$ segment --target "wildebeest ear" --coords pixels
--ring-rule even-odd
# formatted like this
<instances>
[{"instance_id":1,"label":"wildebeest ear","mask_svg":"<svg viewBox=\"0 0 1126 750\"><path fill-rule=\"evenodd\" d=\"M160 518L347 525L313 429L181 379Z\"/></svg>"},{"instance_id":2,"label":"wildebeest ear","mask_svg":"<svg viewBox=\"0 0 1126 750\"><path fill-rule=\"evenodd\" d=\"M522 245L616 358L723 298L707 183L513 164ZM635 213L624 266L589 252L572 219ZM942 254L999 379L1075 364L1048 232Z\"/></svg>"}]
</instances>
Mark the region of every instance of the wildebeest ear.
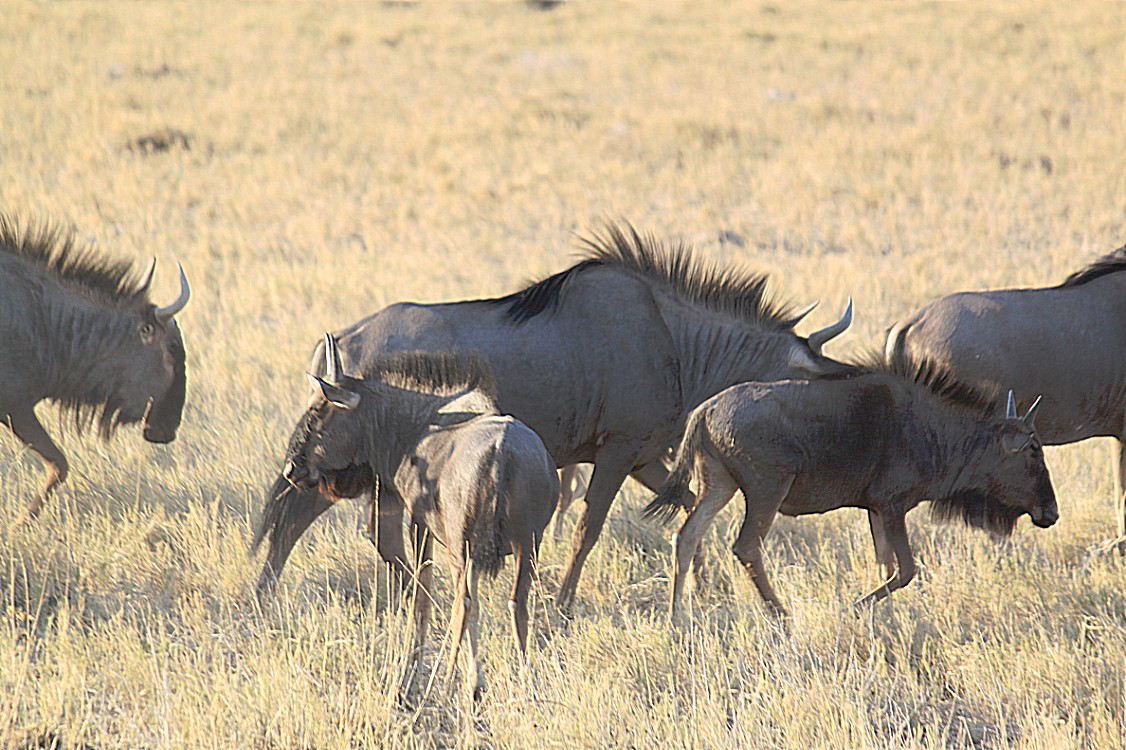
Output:
<instances>
[{"instance_id":1,"label":"wildebeest ear","mask_svg":"<svg viewBox=\"0 0 1126 750\"><path fill-rule=\"evenodd\" d=\"M359 405L361 398L360 394L329 382L315 375L308 374L312 388L332 405L343 410L350 410Z\"/></svg>"}]
</instances>

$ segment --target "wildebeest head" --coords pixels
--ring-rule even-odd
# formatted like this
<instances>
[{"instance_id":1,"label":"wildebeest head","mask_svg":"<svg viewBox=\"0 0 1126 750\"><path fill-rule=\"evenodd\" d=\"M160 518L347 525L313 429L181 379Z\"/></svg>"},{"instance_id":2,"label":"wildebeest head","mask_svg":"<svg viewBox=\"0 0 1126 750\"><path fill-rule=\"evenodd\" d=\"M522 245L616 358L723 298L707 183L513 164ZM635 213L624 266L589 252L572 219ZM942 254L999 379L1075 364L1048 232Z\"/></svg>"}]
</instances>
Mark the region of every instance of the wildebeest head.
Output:
<instances>
[{"instance_id":1,"label":"wildebeest head","mask_svg":"<svg viewBox=\"0 0 1126 750\"><path fill-rule=\"evenodd\" d=\"M186 390L185 350L180 330L173 317L187 305L190 289L184 270L180 267L180 295L168 306L158 306L146 302L134 308L134 331L113 355L120 365L118 377L107 400L106 412L116 412L118 423L144 422L143 436L148 442L167 443L174 440L181 420ZM155 259L143 282L140 299L144 299L155 268Z\"/></svg>"},{"instance_id":2,"label":"wildebeest head","mask_svg":"<svg viewBox=\"0 0 1126 750\"><path fill-rule=\"evenodd\" d=\"M300 489L320 488L322 494L333 500L344 497L354 497L371 488L374 481L374 471L361 456L364 426L355 412L361 401L357 380L344 375L335 339L326 333L326 373L324 377L309 374L312 391L309 403L290 440L285 461L284 475L289 482Z\"/></svg>"},{"instance_id":3,"label":"wildebeest head","mask_svg":"<svg viewBox=\"0 0 1126 750\"><path fill-rule=\"evenodd\" d=\"M1053 525L1059 517L1055 495L1044 459L1041 441L1035 431L1034 420L1039 398L1022 418L1017 414L1013 393L1009 391L1004 419L988 424L979 434L969 450L974 454L966 464L967 480L960 490L934 504L934 511L941 517L960 517L967 523L1000 535L1010 534L1020 516L1027 513L1036 526L1043 528Z\"/></svg>"}]
</instances>

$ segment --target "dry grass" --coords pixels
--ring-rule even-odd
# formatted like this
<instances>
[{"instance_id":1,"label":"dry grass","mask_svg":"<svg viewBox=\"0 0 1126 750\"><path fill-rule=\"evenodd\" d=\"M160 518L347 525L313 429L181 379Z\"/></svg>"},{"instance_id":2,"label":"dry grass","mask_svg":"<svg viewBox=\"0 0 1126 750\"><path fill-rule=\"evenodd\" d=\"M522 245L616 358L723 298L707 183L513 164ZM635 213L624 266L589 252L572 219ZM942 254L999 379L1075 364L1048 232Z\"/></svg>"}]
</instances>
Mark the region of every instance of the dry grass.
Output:
<instances>
[{"instance_id":1,"label":"dry grass","mask_svg":"<svg viewBox=\"0 0 1126 750\"><path fill-rule=\"evenodd\" d=\"M1123 8L1102 1L986 3L567 3L545 12L520 4L7 2L0 60L0 208L29 217L53 217L115 255L159 258L158 292L175 294L174 259L189 269L195 296L181 318L189 349L189 400L180 439L168 447L147 445L131 430L107 446L63 431L73 475L35 527L12 525L38 480L38 465L7 435L0 443L0 745L33 748L648 747L1120 747L1126 744L1126 563L1087 550L1114 532L1107 446L1097 442L1049 453L1064 517L1046 533L1024 525L1004 548L981 535L912 518L922 576L892 601L857 619L849 603L877 581L864 518L850 511L779 523L767 546L776 586L795 616L790 637L779 634L729 559L732 509L708 543L717 564L714 585L696 595L693 627L674 632L665 621L668 534L639 517L640 491L628 485L586 570L577 618L566 624L550 602L565 560L561 547L545 544L530 670L517 670L504 616L507 576L487 592L484 647L490 690L479 710L461 693L418 692L408 706L394 699L409 640L406 618L385 608L384 579L349 507L333 512L300 543L275 604L261 614L251 607L256 562L246 557L250 526L302 399L304 365L317 335L398 299L441 300L500 294L569 262L575 232L617 216L662 236L690 240L707 256L773 272L777 290L794 301L825 300L809 325L824 325L853 293L859 318L836 355L878 344L885 325L937 295L957 289L1050 282L1124 241ZM441 663L440 645L427 654L423 682Z\"/></svg>"}]
</instances>

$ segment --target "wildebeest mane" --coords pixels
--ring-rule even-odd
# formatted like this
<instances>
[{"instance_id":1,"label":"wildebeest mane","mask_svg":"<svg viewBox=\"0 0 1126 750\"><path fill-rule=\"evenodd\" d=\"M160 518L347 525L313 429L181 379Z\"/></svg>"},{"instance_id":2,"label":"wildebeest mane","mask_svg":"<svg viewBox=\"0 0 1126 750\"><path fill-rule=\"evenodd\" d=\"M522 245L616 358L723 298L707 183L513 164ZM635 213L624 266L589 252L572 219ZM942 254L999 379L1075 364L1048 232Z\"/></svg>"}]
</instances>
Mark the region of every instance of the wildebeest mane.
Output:
<instances>
[{"instance_id":1,"label":"wildebeest mane","mask_svg":"<svg viewBox=\"0 0 1126 750\"><path fill-rule=\"evenodd\" d=\"M133 303L144 296L146 290L141 287L142 281L134 272L130 261L110 258L95 250L92 246L78 247L73 233L65 232L58 226L47 222L21 230L18 220L11 216L0 213L0 252L19 259L38 272L49 275L106 304L116 305Z\"/></svg>"},{"instance_id":2,"label":"wildebeest mane","mask_svg":"<svg viewBox=\"0 0 1126 750\"><path fill-rule=\"evenodd\" d=\"M1084 268L1070 275L1057 288L1077 287L1104 276L1121 271L1126 270L1126 244L1101 257Z\"/></svg>"},{"instance_id":3,"label":"wildebeest mane","mask_svg":"<svg viewBox=\"0 0 1126 750\"><path fill-rule=\"evenodd\" d=\"M434 395L450 395L464 391L477 390L495 402L497 390L494 375L487 361L478 353L409 351L381 356L366 364L364 378L374 378L393 386Z\"/></svg>"},{"instance_id":4,"label":"wildebeest mane","mask_svg":"<svg viewBox=\"0 0 1126 750\"><path fill-rule=\"evenodd\" d=\"M755 325L787 330L797 323L792 310L771 298L767 292L767 275L750 274L742 270L724 268L694 256L685 243L668 246L649 235L642 235L630 224L607 223L603 231L579 239L586 251L585 257L572 267L533 284L514 294L491 301L495 304L507 305L506 316L514 322L521 323L556 307L569 282L579 274L596 267L616 267L633 271L659 284L673 293L703 307Z\"/></svg>"},{"instance_id":5,"label":"wildebeest mane","mask_svg":"<svg viewBox=\"0 0 1126 750\"><path fill-rule=\"evenodd\" d=\"M996 396L959 380L953 371L927 358L913 359L898 349L889 362L882 352L871 350L850 363L858 369L854 374L845 373L844 378L867 372L880 372L894 375L920 386L949 403L985 414L994 412L998 407Z\"/></svg>"}]
</instances>

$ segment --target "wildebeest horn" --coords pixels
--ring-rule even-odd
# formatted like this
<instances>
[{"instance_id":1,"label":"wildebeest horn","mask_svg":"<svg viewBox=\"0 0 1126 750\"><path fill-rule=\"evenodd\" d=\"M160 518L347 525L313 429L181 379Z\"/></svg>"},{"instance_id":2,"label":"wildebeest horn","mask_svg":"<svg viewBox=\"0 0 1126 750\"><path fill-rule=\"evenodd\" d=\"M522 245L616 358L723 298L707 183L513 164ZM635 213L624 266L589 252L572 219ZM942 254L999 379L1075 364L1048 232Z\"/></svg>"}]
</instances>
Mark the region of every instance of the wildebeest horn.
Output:
<instances>
[{"instance_id":1,"label":"wildebeest horn","mask_svg":"<svg viewBox=\"0 0 1126 750\"><path fill-rule=\"evenodd\" d=\"M325 353L326 371L325 380L334 385L339 385L341 381L341 376L343 373L343 367L337 343L332 334L325 332Z\"/></svg>"},{"instance_id":2,"label":"wildebeest horn","mask_svg":"<svg viewBox=\"0 0 1126 750\"><path fill-rule=\"evenodd\" d=\"M181 264L177 263L180 277L180 285L181 289L178 298L168 306L156 308L154 312L155 316L159 319L165 321L169 320L183 309L186 305L190 297L190 287L184 271Z\"/></svg>"},{"instance_id":3,"label":"wildebeest horn","mask_svg":"<svg viewBox=\"0 0 1126 750\"><path fill-rule=\"evenodd\" d=\"M1018 414L1016 408L1013 390L1011 388L1008 392L1006 410L1006 419L1014 419L1018 418Z\"/></svg>"},{"instance_id":4,"label":"wildebeest horn","mask_svg":"<svg viewBox=\"0 0 1126 750\"><path fill-rule=\"evenodd\" d=\"M825 328L811 334L808 338L808 343L810 347L816 354L820 354L824 344L844 332L850 325L852 321L853 309L853 302L850 296L844 313L839 321Z\"/></svg>"},{"instance_id":5,"label":"wildebeest horn","mask_svg":"<svg viewBox=\"0 0 1126 750\"><path fill-rule=\"evenodd\" d=\"M1034 430L1034 425L1035 413L1039 406L1043 395L1039 395L1030 407L1022 419L1022 421L1030 430Z\"/></svg>"},{"instance_id":6,"label":"wildebeest horn","mask_svg":"<svg viewBox=\"0 0 1126 750\"><path fill-rule=\"evenodd\" d=\"M818 306L820 300L815 300L814 302L799 310L793 315L790 326L791 328L795 326L799 323L811 312Z\"/></svg>"},{"instance_id":7,"label":"wildebeest horn","mask_svg":"<svg viewBox=\"0 0 1126 750\"><path fill-rule=\"evenodd\" d=\"M155 255L151 261L146 272L143 276L139 288L139 294L143 295L147 293L153 280L157 261Z\"/></svg>"}]
</instances>

